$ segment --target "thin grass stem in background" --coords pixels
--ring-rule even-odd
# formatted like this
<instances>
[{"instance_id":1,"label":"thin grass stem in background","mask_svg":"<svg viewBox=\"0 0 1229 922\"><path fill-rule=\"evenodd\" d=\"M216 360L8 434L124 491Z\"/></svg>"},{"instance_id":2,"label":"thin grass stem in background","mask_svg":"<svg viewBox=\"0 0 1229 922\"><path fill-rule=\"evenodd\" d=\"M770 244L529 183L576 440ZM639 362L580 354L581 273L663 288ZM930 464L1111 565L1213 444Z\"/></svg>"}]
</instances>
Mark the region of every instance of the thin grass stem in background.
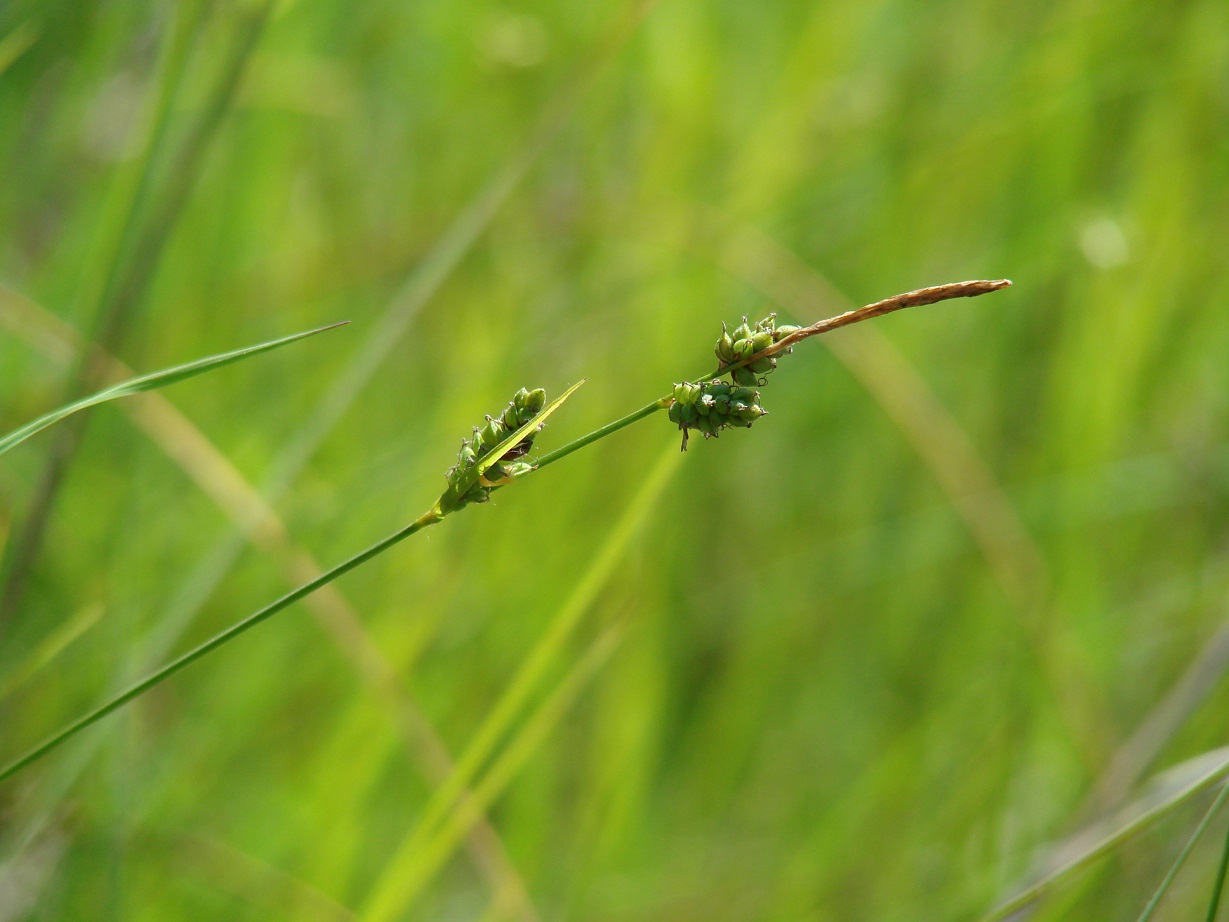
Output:
<instances>
[{"instance_id":1,"label":"thin grass stem in background","mask_svg":"<svg viewBox=\"0 0 1229 922\"><path fill-rule=\"evenodd\" d=\"M1136 922L1148 922L1183 865L1209 825L1229 796L1229 783L1225 783L1175 860L1170 869Z\"/></svg>"},{"instance_id":2,"label":"thin grass stem in background","mask_svg":"<svg viewBox=\"0 0 1229 922\"><path fill-rule=\"evenodd\" d=\"M592 560L528 654L501 695L496 700L456 762L452 776L435 789L412 828L385 865L365 902L364 916L375 920L392 918L404 909L406 894L404 882L415 873L431 837L459 807L460 792L473 785L480 770L510 731L513 723L564 651L565 645L615 573L632 540L651 515L668 482L681 463L680 453L671 446L654 466L636 494L607 533Z\"/></svg>"},{"instance_id":3,"label":"thin grass stem in background","mask_svg":"<svg viewBox=\"0 0 1229 922\"><path fill-rule=\"evenodd\" d=\"M1108 832L1101 832L1102 823L1072 839L1077 842L1076 853L1034 883L1024 888L981 918L980 922L996 922L1007 918L1039 898L1052 886L1106 855L1200 793L1229 776L1229 750L1223 749L1194 758L1170 770L1165 776L1181 774L1192 764L1197 770L1209 761L1216 760L1214 767L1200 772L1194 779L1168 792L1155 802L1145 800L1138 805L1124 809L1122 813L1126 818Z\"/></svg>"},{"instance_id":4,"label":"thin grass stem in background","mask_svg":"<svg viewBox=\"0 0 1229 922\"><path fill-rule=\"evenodd\" d=\"M1223 892L1226 876L1229 871L1229 830L1227 828L1225 842L1222 849L1209 907L1205 922L1215 922L1219 907L1220 900Z\"/></svg>"},{"instance_id":5,"label":"thin grass stem in background","mask_svg":"<svg viewBox=\"0 0 1229 922\"><path fill-rule=\"evenodd\" d=\"M364 922L382 922L400 917L409 910L457 845L461 838L485 810L489 809L559 721L578 695L614 652L624 635L617 626L604 631L576 661L556 688L526 721L520 731L474 786L474 795L470 803L459 803L456 810L447 815L431 837L424 840L422 851L411 864L406 865L407 876L396 880L381 901L369 903L358 916Z\"/></svg>"}]
</instances>

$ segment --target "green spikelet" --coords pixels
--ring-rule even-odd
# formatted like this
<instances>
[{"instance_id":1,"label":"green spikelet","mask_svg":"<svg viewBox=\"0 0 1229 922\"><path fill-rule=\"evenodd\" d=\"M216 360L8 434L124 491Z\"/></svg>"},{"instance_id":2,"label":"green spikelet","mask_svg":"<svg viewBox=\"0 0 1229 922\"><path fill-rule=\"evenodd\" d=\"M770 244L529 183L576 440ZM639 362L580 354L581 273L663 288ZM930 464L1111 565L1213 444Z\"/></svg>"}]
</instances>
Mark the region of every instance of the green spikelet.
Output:
<instances>
[{"instance_id":1,"label":"green spikelet","mask_svg":"<svg viewBox=\"0 0 1229 922\"><path fill-rule=\"evenodd\" d=\"M541 388L530 391L522 387L497 417L486 416L485 426L474 428L474 435L461 443L457 464L448 470L446 477L450 490L445 495L444 512L451 512L473 503L488 502L491 487L506 483L533 469L533 464L521 460L530 450L541 425L534 429L503 456L500 461L490 466L478 481L459 497L454 490L466 474L497 445L540 412L546 401L545 391Z\"/></svg>"},{"instance_id":2,"label":"green spikelet","mask_svg":"<svg viewBox=\"0 0 1229 922\"><path fill-rule=\"evenodd\" d=\"M704 382L675 384L673 392L673 402L669 408L668 416L683 433L682 449L686 450L690 429L696 429L707 438L716 437L721 430L733 427L747 428L756 420L767 413L759 403L759 393L751 388L728 383L719 379Z\"/></svg>"},{"instance_id":3,"label":"green spikelet","mask_svg":"<svg viewBox=\"0 0 1229 922\"><path fill-rule=\"evenodd\" d=\"M745 316L732 331L725 324L713 350L719 362L719 372L729 371L732 383L726 383L716 379L698 384L684 383L675 385L668 416L683 432L683 448L686 449L690 429L696 429L708 437L714 437L723 429L734 427L746 428L766 413L759 401L758 388L767 384L766 375L775 370L778 357L793 352L790 346L768 355L761 354L802 328L792 325L777 325L775 312L752 325Z\"/></svg>"},{"instance_id":4,"label":"green spikelet","mask_svg":"<svg viewBox=\"0 0 1229 922\"><path fill-rule=\"evenodd\" d=\"M731 376L737 384L747 387L757 387L766 385L766 375L775 369L778 356L792 352L792 347L770 356L762 356L750 362L751 357L759 355L785 337L798 331L800 327L789 325L776 325L776 313L771 313L752 327L745 316L732 333L723 324L723 332L714 350L719 362L719 369L723 370L738 363L746 363L731 371Z\"/></svg>"}]
</instances>

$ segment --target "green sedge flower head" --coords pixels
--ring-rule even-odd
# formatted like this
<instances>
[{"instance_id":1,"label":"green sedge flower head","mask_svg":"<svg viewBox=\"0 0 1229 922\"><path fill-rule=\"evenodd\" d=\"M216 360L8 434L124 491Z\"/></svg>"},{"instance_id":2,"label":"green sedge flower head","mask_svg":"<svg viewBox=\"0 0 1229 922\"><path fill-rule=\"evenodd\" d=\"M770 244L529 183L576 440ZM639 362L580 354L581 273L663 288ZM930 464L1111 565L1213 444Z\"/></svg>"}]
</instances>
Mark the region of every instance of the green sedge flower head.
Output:
<instances>
[{"instance_id":1,"label":"green sedge flower head","mask_svg":"<svg viewBox=\"0 0 1229 922\"><path fill-rule=\"evenodd\" d=\"M707 438L716 437L721 430L728 428L748 428L758 419L768 413L759 403L759 393L749 387L714 379L706 382L676 384L672 395L673 401L669 409L669 417L683 433L682 448L686 449L690 429L696 429Z\"/></svg>"},{"instance_id":2,"label":"green sedge flower head","mask_svg":"<svg viewBox=\"0 0 1229 922\"><path fill-rule=\"evenodd\" d=\"M741 362L747 363L731 370L731 376L736 384L747 387L763 386L766 382L765 375L775 369L777 356L793 352L791 347L769 356L761 356L753 361L746 362L801 328L791 325L776 325L776 314L772 313L752 326L744 315L740 325L731 332L723 323L723 332L714 349L721 370Z\"/></svg>"},{"instance_id":3,"label":"green sedge flower head","mask_svg":"<svg viewBox=\"0 0 1229 922\"><path fill-rule=\"evenodd\" d=\"M543 423L534 428L497 462L489 467L476 482L462 496L452 496L454 490L465 475L498 445L519 428L532 420L545 407L546 395L543 389L528 390L522 387L498 416L487 415L483 426L475 427L472 437L463 441L458 456L458 463L448 470L446 476L449 487L447 511L453 511L474 502L488 502L491 488L506 483L533 469L534 464L522 460L530 450L537 433L543 428Z\"/></svg>"}]
</instances>

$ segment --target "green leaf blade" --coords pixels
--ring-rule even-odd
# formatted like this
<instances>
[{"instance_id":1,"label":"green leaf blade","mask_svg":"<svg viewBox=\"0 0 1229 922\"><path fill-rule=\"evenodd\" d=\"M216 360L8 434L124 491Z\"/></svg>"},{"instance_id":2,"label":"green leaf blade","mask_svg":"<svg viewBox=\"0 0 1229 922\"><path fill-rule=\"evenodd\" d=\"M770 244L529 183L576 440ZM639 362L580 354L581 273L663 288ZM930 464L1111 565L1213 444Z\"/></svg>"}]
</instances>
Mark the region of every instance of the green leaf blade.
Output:
<instances>
[{"instance_id":1,"label":"green leaf blade","mask_svg":"<svg viewBox=\"0 0 1229 922\"><path fill-rule=\"evenodd\" d=\"M54 410L11 432L0 438L0 455L44 429L84 409L116 399L158 389L324 332L346 325L350 321L343 321L271 341L208 357L134 378L104 389L92 395Z\"/></svg>"}]
</instances>

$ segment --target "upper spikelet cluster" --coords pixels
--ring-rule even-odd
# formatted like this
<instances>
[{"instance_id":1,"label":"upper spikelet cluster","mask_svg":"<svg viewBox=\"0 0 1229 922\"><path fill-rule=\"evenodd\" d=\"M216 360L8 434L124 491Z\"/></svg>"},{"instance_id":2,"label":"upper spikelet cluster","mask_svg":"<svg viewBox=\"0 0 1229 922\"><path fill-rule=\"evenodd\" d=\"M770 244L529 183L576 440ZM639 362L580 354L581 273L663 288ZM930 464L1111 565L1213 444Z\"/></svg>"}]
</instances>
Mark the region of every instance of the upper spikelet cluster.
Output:
<instances>
[{"instance_id":1,"label":"upper spikelet cluster","mask_svg":"<svg viewBox=\"0 0 1229 922\"><path fill-rule=\"evenodd\" d=\"M474 427L474 436L462 442L457 463L446 474L450 490L445 494L451 511L473 502L486 502L489 498L490 489L532 469L532 465L521 460L530 450L541 425L533 429L497 462L489 467L477 481L459 496L453 495L461 480L476 464L515 431L533 419L542 410L547 396L543 389L528 390L521 387L498 417L486 416L484 427Z\"/></svg>"},{"instance_id":2,"label":"upper spikelet cluster","mask_svg":"<svg viewBox=\"0 0 1229 922\"><path fill-rule=\"evenodd\" d=\"M730 366L758 355L787 336L799 330L795 325L776 325L776 314L772 313L751 327L746 316L732 334L723 323L723 332L714 349L722 370ZM762 376L776 368L776 355L762 356L747 364L733 369L731 375L736 384L751 387L762 386L767 382ZM791 353L793 348L786 348L781 354Z\"/></svg>"}]
</instances>

